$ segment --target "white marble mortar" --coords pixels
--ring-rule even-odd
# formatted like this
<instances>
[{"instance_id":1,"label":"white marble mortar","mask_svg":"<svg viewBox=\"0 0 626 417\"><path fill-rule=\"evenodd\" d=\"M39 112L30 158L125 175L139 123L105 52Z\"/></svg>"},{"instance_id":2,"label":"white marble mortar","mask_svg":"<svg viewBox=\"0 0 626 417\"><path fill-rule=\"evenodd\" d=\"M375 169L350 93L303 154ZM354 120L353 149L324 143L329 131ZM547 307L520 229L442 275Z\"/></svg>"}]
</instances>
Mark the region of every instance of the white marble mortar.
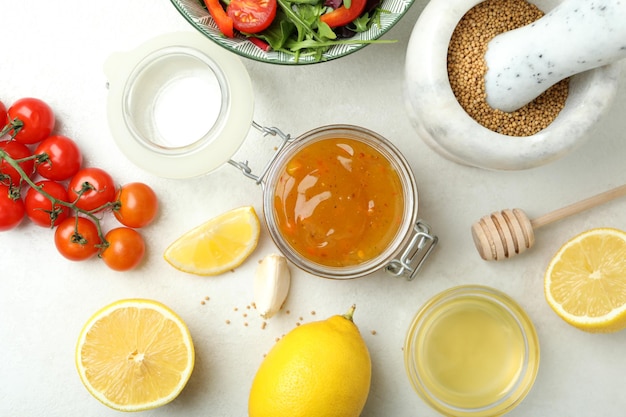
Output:
<instances>
[{"instance_id":1,"label":"white marble mortar","mask_svg":"<svg viewBox=\"0 0 626 417\"><path fill-rule=\"evenodd\" d=\"M420 137L433 149L446 158L461 164L493 170L517 170L533 168L553 161L569 153L588 139L590 130L610 106L617 91L621 62L617 62L573 75L570 79L569 94L564 108L553 122L546 128L532 136L520 137L502 135L482 126L466 113L454 96L448 79L447 64L447 50L454 29L465 13L483 0L431 0L423 10L412 32L407 49L405 68L405 96L408 114ZM531 0L546 13L561 2L552 0Z\"/></svg>"}]
</instances>

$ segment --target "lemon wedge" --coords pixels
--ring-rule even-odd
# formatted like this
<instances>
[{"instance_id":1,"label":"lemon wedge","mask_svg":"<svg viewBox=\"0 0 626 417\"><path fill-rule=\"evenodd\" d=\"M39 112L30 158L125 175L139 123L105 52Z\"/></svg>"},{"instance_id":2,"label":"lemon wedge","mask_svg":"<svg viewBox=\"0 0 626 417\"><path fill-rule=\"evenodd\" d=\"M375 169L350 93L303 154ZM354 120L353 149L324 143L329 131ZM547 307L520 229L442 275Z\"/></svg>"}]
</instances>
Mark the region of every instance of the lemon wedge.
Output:
<instances>
[{"instance_id":1,"label":"lemon wedge","mask_svg":"<svg viewBox=\"0 0 626 417\"><path fill-rule=\"evenodd\" d=\"M580 329L591 332L612 332L626 328L626 232L610 228L596 228L584 232L574 237L564 244L554 256L547 268L544 279L545 285L545 294L548 304L563 320Z\"/></svg>"},{"instance_id":2,"label":"lemon wedge","mask_svg":"<svg viewBox=\"0 0 626 417\"><path fill-rule=\"evenodd\" d=\"M109 407L119 411L139 411L151 409L167 404L177 397L186 384L193 370L195 357L191 336L184 322L168 307L156 301L141 299L129 299L118 301L103 308L94 314L83 327L78 340L75 354L76 366L80 377L87 390L97 399Z\"/></svg>"},{"instance_id":3,"label":"lemon wedge","mask_svg":"<svg viewBox=\"0 0 626 417\"><path fill-rule=\"evenodd\" d=\"M217 275L235 268L242 264L257 246L260 233L260 223L254 208L249 205L231 210L211 219L187 232L175 241L164 251L164 259L175 268L188 273L206 276Z\"/></svg>"}]
</instances>

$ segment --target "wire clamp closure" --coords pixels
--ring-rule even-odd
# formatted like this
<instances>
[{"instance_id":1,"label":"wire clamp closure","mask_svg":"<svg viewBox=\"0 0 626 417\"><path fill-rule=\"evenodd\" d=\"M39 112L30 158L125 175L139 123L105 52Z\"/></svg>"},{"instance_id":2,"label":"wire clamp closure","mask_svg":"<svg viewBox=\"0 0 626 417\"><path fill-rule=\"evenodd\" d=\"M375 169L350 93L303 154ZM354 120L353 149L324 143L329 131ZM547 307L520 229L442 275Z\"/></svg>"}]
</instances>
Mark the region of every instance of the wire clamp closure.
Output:
<instances>
[{"instance_id":1,"label":"wire clamp closure","mask_svg":"<svg viewBox=\"0 0 626 417\"><path fill-rule=\"evenodd\" d=\"M262 183L263 179L266 175L273 164L286 145L294 140L289 134L286 134L276 127L265 127L253 121L252 126L263 134L264 137L270 135L280 137L281 142L271 159L267 162L260 175L253 174L251 169L247 160L243 162L238 162L231 159L227 161L230 165L234 166L242 171L243 175L254 180L257 185Z\"/></svg>"},{"instance_id":2,"label":"wire clamp closure","mask_svg":"<svg viewBox=\"0 0 626 417\"><path fill-rule=\"evenodd\" d=\"M431 234L429 226L419 219L414 226L414 234L411 239L406 248L399 258L391 261L385 268L387 272L396 277L406 276L407 281L413 280L418 274L426 259L430 254L438 242L438 237Z\"/></svg>"}]
</instances>

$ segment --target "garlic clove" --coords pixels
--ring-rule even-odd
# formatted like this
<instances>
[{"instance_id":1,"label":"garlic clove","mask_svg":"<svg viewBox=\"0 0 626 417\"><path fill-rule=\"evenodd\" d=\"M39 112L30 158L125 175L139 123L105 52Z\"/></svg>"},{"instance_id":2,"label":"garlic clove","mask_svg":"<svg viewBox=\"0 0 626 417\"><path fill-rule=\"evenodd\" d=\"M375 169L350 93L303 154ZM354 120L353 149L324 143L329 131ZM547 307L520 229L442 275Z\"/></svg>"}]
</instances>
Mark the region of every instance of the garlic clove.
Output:
<instances>
[{"instance_id":1,"label":"garlic clove","mask_svg":"<svg viewBox=\"0 0 626 417\"><path fill-rule=\"evenodd\" d=\"M257 268L254 280L254 300L256 308L262 317L268 319L278 312L286 300L289 290L291 277L286 258L281 255L275 254L271 254L263 258Z\"/></svg>"}]
</instances>

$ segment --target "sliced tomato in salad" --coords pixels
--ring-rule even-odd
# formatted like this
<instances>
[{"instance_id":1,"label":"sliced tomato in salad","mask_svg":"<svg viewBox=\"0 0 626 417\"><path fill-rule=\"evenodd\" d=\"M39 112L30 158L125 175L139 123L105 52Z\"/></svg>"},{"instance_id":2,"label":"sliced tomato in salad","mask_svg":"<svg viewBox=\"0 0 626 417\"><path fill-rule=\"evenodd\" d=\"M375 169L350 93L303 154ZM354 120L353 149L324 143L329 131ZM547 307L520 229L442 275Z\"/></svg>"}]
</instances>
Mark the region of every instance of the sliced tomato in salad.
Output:
<instances>
[{"instance_id":1,"label":"sliced tomato in salad","mask_svg":"<svg viewBox=\"0 0 626 417\"><path fill-rule=\"evenodd\" d=\"M324 14L320 16L320 21L327 23L329 27L333 28L347 25L360 16L364 10L368 0L351 0L348 8L345 1L341 6L330 12Z\"/></svg>"},{"instance_id":2,"label":"sliced tomato in salad","mask_svg":"<svg viewBox=\"0 0 626 417\"><path fill-rule=\"evenodd\" d=\"M227 8L227 14L232 20L235 29L245 33L257 33L264 30L270 26L276 15L277 7L277 0L231 0Z\"/></svg>"},{"instance_id":3,"label":"sliced tomato in salad","mask_svg":"<svg viewBox=\"0 0 626 417\"><path fill-rule=\"evenodd\" d=\"M205 5L211 16L212 17L221 33L230 38L234 37L233 20L226 12L222 6L219 0L204 0Z\"/></svg>"}]
</instances>

